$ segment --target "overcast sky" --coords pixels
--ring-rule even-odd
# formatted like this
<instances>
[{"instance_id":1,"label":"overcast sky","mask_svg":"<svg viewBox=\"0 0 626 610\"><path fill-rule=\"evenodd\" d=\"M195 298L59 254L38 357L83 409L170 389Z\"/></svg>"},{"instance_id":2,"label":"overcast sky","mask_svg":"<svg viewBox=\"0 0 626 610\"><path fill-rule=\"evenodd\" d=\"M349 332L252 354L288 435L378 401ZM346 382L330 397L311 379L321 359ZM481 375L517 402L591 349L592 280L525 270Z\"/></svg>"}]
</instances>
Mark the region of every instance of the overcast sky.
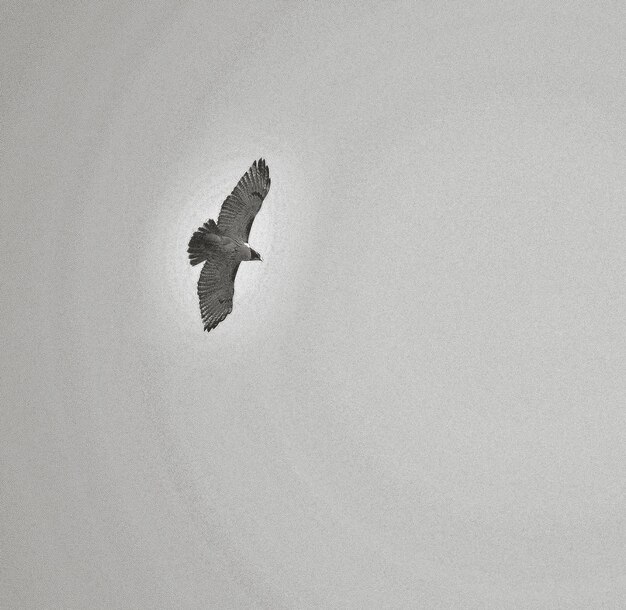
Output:
<instances>
[{"instance_id":1,"label":"overcast sky","mask_svg":"<svg viewBox=\"0 0 626 610\"><path fill-rule=\"evenodd\" d=\"M621 2L538 2L67 2L47 3L3 2L0 9L1 213L3 354L0 435L0 606L8 608L613 608L626 606L626 248L626 10ZM240 267L233 312L214 332L203 333L196 293L198 270L187 263L186 243L197 226L219 213L219 206L254 159L265 157L273 184L249 240L265 261Z\"/></svg>"}]
</instances>

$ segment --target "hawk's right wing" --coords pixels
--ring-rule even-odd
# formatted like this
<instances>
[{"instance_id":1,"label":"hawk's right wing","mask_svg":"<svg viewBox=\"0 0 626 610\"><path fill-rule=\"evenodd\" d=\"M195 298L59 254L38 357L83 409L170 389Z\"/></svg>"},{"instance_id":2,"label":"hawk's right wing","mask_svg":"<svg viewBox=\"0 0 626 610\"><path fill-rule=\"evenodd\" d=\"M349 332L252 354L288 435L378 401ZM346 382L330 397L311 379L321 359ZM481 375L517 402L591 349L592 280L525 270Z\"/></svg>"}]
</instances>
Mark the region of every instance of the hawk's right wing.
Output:
<instances>
[{"instance_id":1,"label":"hawk's right wing","mask_svg":"<svg viewBox=\"0 0 626 610\"><path fill-rule=\"evenodd\" d=\"M233 262L222 256L213 256L205 262L199 277L197 290L199 298L200 308L205 331L209 331L216 327L232 311L233 305L234 282L240 262Z\"/></svg>"},{"instance_id":2,"label":"hawk's right wing","mask_svg":"<svg viewBox=\"0 0 626 610\"><path fill-rule=\"evenodd\" d=\"M217 226L223 233L241 240L247 243L252 224L270 188L269 169L263 158L255 161L246 173L239 181L236 187L223 203L218 219Z\"/></svg>"}]
</instances>

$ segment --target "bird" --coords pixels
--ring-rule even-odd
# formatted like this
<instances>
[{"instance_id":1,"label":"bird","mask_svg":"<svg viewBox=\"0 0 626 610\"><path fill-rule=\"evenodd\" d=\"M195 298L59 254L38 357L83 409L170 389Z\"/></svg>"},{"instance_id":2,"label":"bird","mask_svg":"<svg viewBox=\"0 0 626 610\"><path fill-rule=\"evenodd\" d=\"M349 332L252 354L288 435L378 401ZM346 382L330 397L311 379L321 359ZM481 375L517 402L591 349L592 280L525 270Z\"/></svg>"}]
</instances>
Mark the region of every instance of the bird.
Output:
<instances>
[{"instance_id":1,"label":"bird","mask_svg":"<svg viewBox=\"0 0 626 610\"><path fill-rule=\"evenodd\" d=\"M210 219L197 229L193 234L188 245L189 263L194 266L204 262L197 285L197 291L204 330L209 332L224 320L232 311L235 279L240 263L247 261L262 261L261 255L249 245L248 241L252 225L270 189L269 169L264 159L260 158L252 164L223 203L217 221Z\"/></svg>"}]
</instances>

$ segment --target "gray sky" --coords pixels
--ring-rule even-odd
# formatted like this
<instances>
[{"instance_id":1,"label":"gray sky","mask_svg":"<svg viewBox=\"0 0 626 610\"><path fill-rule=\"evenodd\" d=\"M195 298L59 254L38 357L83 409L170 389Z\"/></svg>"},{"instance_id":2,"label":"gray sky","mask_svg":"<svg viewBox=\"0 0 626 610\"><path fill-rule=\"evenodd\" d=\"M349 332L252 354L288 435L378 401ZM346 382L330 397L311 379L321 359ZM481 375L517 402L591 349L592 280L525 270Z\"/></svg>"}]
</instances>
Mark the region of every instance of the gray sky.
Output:
<instances>
[{"instance_id":1,"label":"gray sky","mask_svg":"<svg viewBox=\"0 0 626 610\"><path fill-rule=\"evenodd\" d=\"M626 402L625 253L626 11L620 2L519 2L260 3L204 2L31 3L5 2L0 10L2 152L0 167L3 329L1 451L0 606L15 608L577 608L626 606ZM269 164L273 185L250 238L265 262L240 267L233 314L208 336L202 329L195 291L198 271L187 264L186 244L195 227L218 214L221 203L253 160L263 155Z\"/></svg>"}]
</instances>

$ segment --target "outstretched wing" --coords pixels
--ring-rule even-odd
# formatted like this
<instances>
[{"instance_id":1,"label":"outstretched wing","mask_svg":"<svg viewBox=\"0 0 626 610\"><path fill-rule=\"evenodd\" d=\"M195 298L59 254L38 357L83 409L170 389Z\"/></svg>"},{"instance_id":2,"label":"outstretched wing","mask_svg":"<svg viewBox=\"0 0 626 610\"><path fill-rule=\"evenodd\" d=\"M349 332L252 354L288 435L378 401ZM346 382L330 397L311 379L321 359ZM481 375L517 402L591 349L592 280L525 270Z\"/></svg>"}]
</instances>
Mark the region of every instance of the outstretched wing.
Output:
<instances>
[{"instance_id":1,"label":"outstretched wing","mask_svg":"<svg viewBox=\"0 0 626 610\"><path fill-rule=\"evenodd\" d=\"M199 298L200 308L205 331L209 331L216 327L233 309L234 280L239 266L239 262L233 262L222 256L214 256L206 261L200 274L197 290Z\"/></svg>"},{"instance_id":2,"label":"outstretched wing","mask_svg":"<svg viewBox=\"0 0 626 610\"><path fill-rule=\"evenodd\" d=\"M247 242L254 219L261 207L262 203L270 188L269 170L263 158L253 163L251 167L241 179L233 191L223 203L218 219L218 227L223 233Z\"/></svg>"}]
</instances>

